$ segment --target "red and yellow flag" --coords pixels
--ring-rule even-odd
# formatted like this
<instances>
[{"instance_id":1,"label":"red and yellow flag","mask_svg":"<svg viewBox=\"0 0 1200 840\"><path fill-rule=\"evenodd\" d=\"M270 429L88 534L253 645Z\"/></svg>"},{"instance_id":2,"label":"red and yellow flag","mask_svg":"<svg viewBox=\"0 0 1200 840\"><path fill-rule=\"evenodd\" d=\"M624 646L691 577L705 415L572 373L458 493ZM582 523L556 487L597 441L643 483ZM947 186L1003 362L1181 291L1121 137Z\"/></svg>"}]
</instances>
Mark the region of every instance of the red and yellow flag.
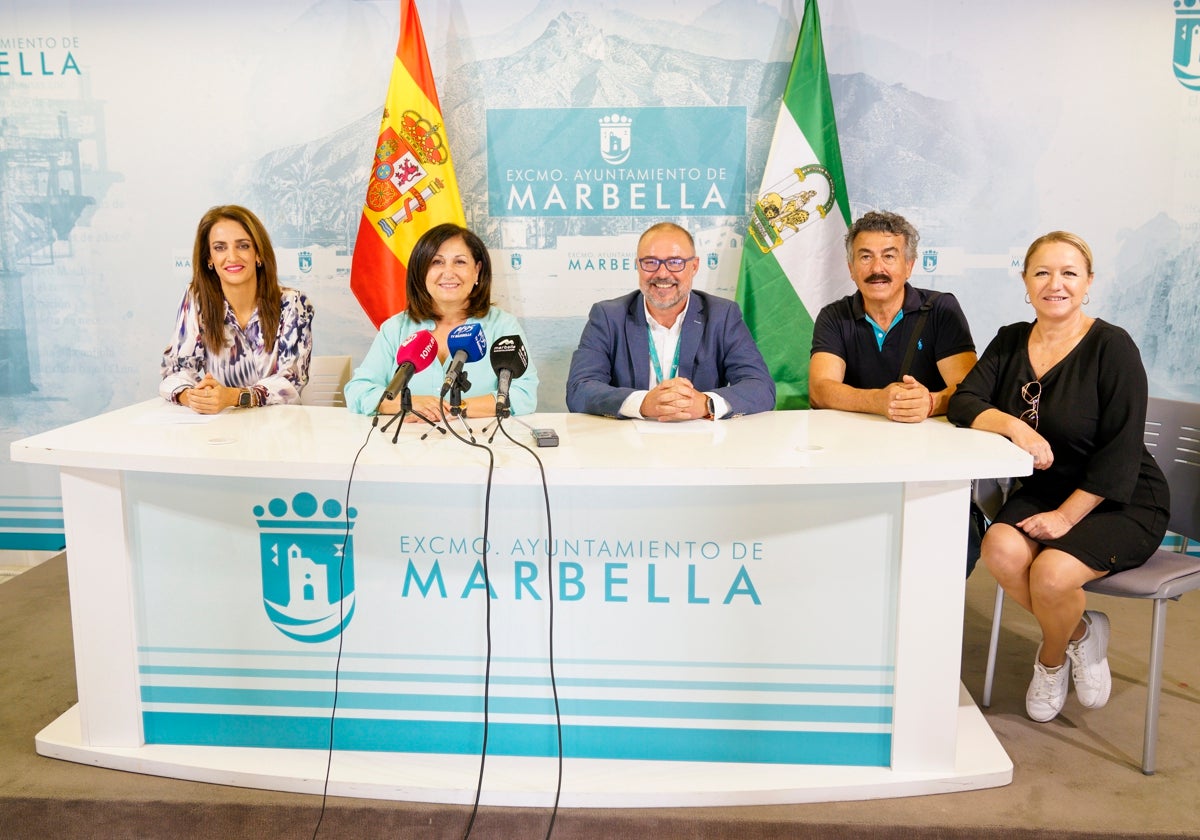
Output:
<instances>
[{"instance_id":1,"label":"red and yellow flag","mask_svg":"<svg viewBox=\"0 0 1200 840\"><path fill-rule=\"evenodd\" d=\"M351 265L350 288L376 327L406 307L405 280L407 263L413 246L424 232L445 221L464 225L464 213L442 122L441 109L414 0L401 0L399 38Z\"/></svg>"}]
</instances>

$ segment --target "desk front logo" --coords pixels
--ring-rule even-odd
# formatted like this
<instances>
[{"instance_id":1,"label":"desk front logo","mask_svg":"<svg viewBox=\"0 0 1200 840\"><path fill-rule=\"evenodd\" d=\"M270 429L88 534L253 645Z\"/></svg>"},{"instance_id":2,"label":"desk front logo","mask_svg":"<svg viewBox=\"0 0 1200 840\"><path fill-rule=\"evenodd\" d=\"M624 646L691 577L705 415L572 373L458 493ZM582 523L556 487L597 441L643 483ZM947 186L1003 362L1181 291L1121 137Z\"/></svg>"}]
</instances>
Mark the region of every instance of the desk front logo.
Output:
<instances>
[{"instance_id":1,"label":"desk front logo","mask_svg":"<svg viewBox=\"0 0 1200 840\"><path fill-rule=\"evenodd\" d=\"M1193 91L1200 91L1200 0L1174 0L1175 19L1174 60L1174 69L1177 80L1186 88Z\"/></svg>"},{"instance_id":2,"label":"desk front logo","mask_svg":"<svg viewBox=\"0 0 1200 840\"><path fill-rule=\"evenodd\" d=\"M256 505L253 510L260 532L263 604L268 618L281 633L294 640L307 643L319 643L334 638L344 630L353 617L355 606L353 545L351 532L356 511L350 507L343 518L341 503L330 498L320 505L311 493L302 492L295 495L290 504L284 499L274 498L266 506Z\"/></svg>"}]
</instances>

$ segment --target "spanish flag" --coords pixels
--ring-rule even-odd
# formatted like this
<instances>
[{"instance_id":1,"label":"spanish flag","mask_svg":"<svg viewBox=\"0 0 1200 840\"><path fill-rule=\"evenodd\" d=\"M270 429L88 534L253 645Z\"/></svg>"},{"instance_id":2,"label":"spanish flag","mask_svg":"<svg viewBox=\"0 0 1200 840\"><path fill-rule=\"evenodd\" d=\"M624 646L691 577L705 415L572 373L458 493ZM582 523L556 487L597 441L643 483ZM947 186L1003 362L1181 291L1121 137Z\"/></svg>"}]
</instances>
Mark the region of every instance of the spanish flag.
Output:
<instances>
[{"instance_id":1,"label":"spanish flag","mask_svg":"<svg viewBox=\"0 0 1200 840\"><path fill-rule=\"evenodd\" d=\"M465 223L462 205L442 120L441 109L414 0L401 0L399 38L351 265L350 288L375 326L406 308L405 280L407 263L413 247L423 233L442 222Z\"/></svg>"}]
</instances>

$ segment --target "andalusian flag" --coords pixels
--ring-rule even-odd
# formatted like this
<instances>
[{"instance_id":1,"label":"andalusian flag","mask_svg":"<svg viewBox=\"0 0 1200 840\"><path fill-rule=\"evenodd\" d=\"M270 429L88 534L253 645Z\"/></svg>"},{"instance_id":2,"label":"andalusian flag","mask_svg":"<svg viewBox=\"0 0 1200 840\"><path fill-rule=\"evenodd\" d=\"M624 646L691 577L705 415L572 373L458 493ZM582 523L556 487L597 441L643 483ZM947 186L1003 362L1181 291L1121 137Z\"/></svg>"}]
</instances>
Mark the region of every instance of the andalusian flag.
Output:
<instances>
[{"instance_id":1,"label":"andalusian flag","mask_svg":"<svg viewBox=\"0 0 1200 840\"><path fill-rule=\"evenodd\" d=\"M849 277L843 241L850 222L847 194L824 53L816 0L807 0L797 43L758 198L752 209L748 233L745 239L736 298L777 385L777 409L808 408L808 366L814 320L821 307L849 292Z\"/></svg>"},{"instance_id":2,"label":"andalusian flag","mask_svg":"<svg viewBox=\"0 0 1200 840\"><path fill-rule=\"evenodd\" d=\"M423 233L442 222L464 223L461 200L442 123L441 109L414 0L401 0L400 32L370 178L352 259L350 288L376 327L406 307L405 283L406 265L413 247Z\"/></svg>"}]
</instances>

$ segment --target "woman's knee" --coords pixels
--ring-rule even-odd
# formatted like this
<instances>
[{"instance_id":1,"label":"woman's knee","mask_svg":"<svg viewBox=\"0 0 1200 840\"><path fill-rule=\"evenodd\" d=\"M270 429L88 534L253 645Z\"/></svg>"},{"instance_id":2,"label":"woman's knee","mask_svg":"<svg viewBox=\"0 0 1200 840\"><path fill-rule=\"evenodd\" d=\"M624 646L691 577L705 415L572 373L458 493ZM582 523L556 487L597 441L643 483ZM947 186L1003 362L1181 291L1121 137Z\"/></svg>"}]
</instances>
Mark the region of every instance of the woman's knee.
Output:
<instances>
[{"instance_id":1,"label":"woman's knee","mask_svg":"<svg viewBox=\"0 0 1200 840\"><path fill-rule=\"evenodd\" d=\"M993 575L999 579L1009 575L1025 572L1033 558L1028 541L1021 533L1011 526L1003 524L995 524L988 529L981 544L981 560Z\"/></svg>"},{"instance_id":2,"label":"woman's knee","mask_svg":"<svg viewBox=\"0 0 1200 840\"><path fill-rule=\"evenodd\" d=\"M1059 550L1047 549L1039 554L1030 568L1029 578L1031 594L1043 600L1060 598L1081 591L1084 583L1093 576L1088 567L1075 557Z\"/></svg>"}]
</instances>

